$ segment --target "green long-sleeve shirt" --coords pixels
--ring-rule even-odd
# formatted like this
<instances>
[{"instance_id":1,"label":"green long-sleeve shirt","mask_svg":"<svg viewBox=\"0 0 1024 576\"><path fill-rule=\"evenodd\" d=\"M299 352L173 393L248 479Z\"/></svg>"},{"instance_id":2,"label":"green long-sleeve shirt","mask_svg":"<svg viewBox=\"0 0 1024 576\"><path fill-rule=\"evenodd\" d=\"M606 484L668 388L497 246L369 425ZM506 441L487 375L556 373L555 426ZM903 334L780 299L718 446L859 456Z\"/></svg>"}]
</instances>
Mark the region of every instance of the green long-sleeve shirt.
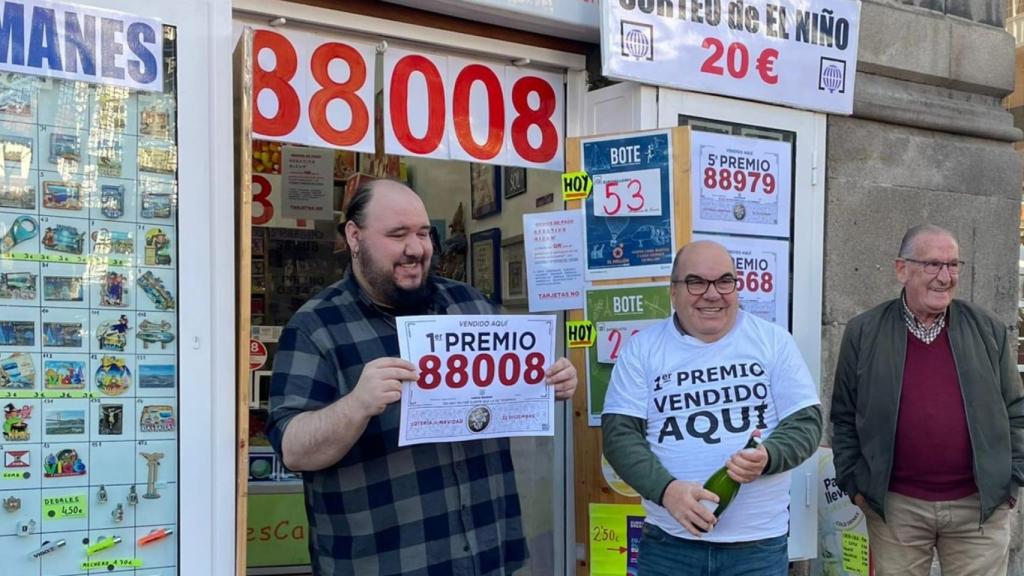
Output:
<instances>
[{"instance_id":1,"label":"green long-sleeve shirt","mask_svg":"<svg viewBox=\"0 0 1024 576\"><path fill-rule=\"evenodd\" d=\"M619 414L603 414L602 419L603 453L618 475L644 498L660 505L665 489L675 479L654 454L647 439L645 419ZM822 432L822 413L819 405L804 408L782 419L769 437L763 443L770 457L763 474L776 474L792 469L811 456L819 445Z\"/></svg>"}]
</instances>

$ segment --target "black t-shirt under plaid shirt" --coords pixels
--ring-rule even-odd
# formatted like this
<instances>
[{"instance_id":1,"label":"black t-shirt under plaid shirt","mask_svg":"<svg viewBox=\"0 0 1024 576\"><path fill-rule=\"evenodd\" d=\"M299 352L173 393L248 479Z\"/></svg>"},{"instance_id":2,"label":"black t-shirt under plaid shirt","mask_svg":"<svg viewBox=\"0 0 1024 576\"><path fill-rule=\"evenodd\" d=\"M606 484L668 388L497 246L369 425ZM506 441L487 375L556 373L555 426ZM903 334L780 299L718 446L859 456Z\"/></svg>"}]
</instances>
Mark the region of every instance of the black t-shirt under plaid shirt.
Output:
<instances>
[{"instance_id":1,"label":"black t-shirt under plaid shirt","mask_svg":"<svg viewBox=\"0 0 1024 576\"><path fill-rule=\"evenodd\" d=\"M370 420L363 435L340 462L323 470L303 473L313 572L320 576L496 576L510 574L524 563L526 553L512 463L507 438L398 447L399 405L395 403ZM283 331L274 360L267 433L275 450L280 454L284 431L295 414L323 408L354 390L365 364L377 358L400 356L394 318L371 303L350 273L302 306ZM474 288L438 277L427 314L497 314L497 309Z\"/></svg>"}]
</instances>

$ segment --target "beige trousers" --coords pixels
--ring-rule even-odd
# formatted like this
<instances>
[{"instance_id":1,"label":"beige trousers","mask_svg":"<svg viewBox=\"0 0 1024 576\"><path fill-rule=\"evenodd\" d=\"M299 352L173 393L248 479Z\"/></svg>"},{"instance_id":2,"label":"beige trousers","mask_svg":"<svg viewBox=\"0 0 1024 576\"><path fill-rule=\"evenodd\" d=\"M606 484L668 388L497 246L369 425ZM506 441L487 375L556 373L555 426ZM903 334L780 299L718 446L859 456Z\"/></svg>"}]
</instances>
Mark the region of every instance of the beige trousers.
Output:
<instances>
[{"instance_id":1,"label":"beige trousers","mask_svg":"<svg viewBox=\"0 0 1024 576\"><path fill-rule=\"evenodd\" d=\"M954 501L929 502L889 492L886 507L886 523L871 509L866 510L871 552L876 576L928 576L933 558L933 549L937 550L943 576L993 576L1006 575L1010 534L1008 504L1001 505L984 524L980 525L980 502L978 494Z\"/></svg>"}]
</instances>

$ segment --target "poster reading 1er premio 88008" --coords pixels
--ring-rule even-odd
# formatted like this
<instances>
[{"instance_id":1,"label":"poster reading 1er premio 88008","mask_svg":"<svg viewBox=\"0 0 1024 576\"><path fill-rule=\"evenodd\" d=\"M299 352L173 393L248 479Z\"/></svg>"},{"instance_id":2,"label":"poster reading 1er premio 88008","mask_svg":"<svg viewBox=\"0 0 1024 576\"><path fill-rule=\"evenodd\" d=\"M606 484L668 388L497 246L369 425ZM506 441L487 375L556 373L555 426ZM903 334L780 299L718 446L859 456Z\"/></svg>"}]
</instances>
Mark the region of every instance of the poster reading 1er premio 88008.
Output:
<instances>
[{"instance_id":1,"label":"poster reading 1er premio 88008","mask_svg":"<svg viewBox=\"0 0 1024 576\"><path fill-rule=\"evenodd\" d=\"M551 315L491 316L467 315L444 315L440 316L412 316L396 318L401 356L417 366L419 373L417 382L403 382L399 446L430 442L457 442L474 439L522 436L552 436L554 432L554 389L546 384L545 373L554 360L555 317Z\"/></svg>"},{"instance_id":2,"label":"poster reading 1er premio 88008","mask_svg":"<svg viewBox=\"0 0 1024 576\"><path fill-rule=\"evenodd\" d=\"M586 280L635 278L669 275L673 254L674 223L673 214L673 185L671 168L672 150L671 131L665 130L622 137L587 138L581 141L583 170L593 179L593 191L584 203L586 260Z\"/></svg>"}]
</instances>

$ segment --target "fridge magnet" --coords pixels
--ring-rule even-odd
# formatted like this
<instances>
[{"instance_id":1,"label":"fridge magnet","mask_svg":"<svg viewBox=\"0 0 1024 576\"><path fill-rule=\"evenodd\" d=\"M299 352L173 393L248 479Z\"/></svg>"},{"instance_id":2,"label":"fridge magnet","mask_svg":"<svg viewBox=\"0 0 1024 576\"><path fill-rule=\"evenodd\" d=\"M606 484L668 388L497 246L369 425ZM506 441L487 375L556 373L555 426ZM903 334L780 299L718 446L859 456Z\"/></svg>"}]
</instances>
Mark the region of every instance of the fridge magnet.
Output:
<instances>
[{"instance_id":1,"label":"fridge magnet","mask_svg":"<svg viewBox=\"0 0 1024 576\"><path fill-rule=\"evenodd\" d=\"M56 410L46 411L44 418L44 427L46 435L79 435L85 433L85 424L86 418L85 409L80 410Z\"/></svg>"},{"instance_id":2,"label":"fridge magnet","mask_svg":"<svg viewBox=\"0 0 1024 576\"><path fill-rule=\"evenodd\" d=\"M7 299L34 300L37 295L37 275L29 272L9 272L5 273L0 273L0 298Z\"/></svg>"},{"instance_id":3,"label":"fridge magnet","mask_svg":"<svg viewBox=\"0 0 1024 576\"><path fill-rule=\"evenodd\" d=\"M155 343L159 343L161 349L165 349L168 344L174 341L175 337L174 333L171 331L172 327L171 323L166 321L154 322L147 320L143 320L139 325L139 329L136 337L143 342L143 348L148 350L149 344Z\"/></svg>"},{"instance_id":4,"label":"fridge magnet","mask_svg":"<svg viewBox=\"0 0 1024 576\"><path fill-rule=\"evenodd\" d=\"M127 279L125 275L113 271L109 271L104 275L100 285L100 306L123 307L127 306L126 290L125 292Z\"/></svg>"},{"instance_id":5,"label":"fridge magnet","mask_svg":"<svg viewBox=\"0 0 1024 576\"><path fill-rule=\"evenodd\" d=\"M43 181L43 207L53 209L74 211L81 210L83 206L83 202L80 185L72 182L56 181Z\"/></svg>"},{"instance_id":6,"label":"fridge magnet","mask_svg":"<svg viewBox=\"0 0 1024 576\"><path fill-rule=\"evenodd\" d=\"M141 217L149 219L168 219L172 216L174 195L168 192L144 191L142 195Z\"/></svg>"},{"instance_id":7,"label":"fridge magnet","mask_svg":"<svg viewBox=\"0 0 1024 576\"><path fill-rule=\"evenodd\" d=\"M82 337L85 331L82 323L74 322L43 322L43 347L55 347L78 348L82 346Z\"/></svg>"},{"instance_id":8,"label":"fridge magnet","mask_svg":"<svg viewBox=\"0 0 1024 576\"><path fill-rule=\"evenodd\" d=\"M35 346L35 324L31 321L8 321L0 320L0 346Z\"/></svg>"},{"instance_id":9,"label":"fridge magnet","mask_svg":"<svg viewBox=\"0 0 1024 576\"><path fill-rule=\"evenodd\" d=\"M130 95L126 88L114 86L97 86L96 91L96 102L94 110L93 128L103 132L124 132L127 126L127 101Z\"/></svg>"},{"instance_id":10,"label":"fridge magnet","mask_svg":"<svg viewBox=\"0 0 1024 576\"><path fill-rule=\"evenodd\" d=\"M157 174L174 175L176 171L177 163L176 147L172 144L161 144L159 145L139 146L138 151L138 167L140 171L148 172Z\"/></svg>"},{"instance_id":11,"label":"fridge magnet","mask_svg":"<svg viewBox=\"0 0 1024 576\"><path fill-rule=\"evenodd\" d=\"M21 442L30 440L30 434L28 421L32 416L32 405L24 405L20 408L16 408L13 403L8 403L4 408L4 413L3 436L5 441L14 442Z\"/></svg>"},{"instance_id":12,"label":"fridge magnet","mask_svg":"<svg viewBox=\"0 0 1024 576\"><path fill-rule=\"evenodd\" d=\"M27 450L6 450L4 453L4 467L10 469L27 468L31 468L30 452Z\"/></svg>"},{"instance_id":13,"label":"fridge magnet","mask_svg":"<svg viewBox=\"0 0 1024 576\"><path fill-rule=\"evenodd\" d=\"M93 241L93 250L95 254L105 255L110 254L130 255L134 254L134 240L132 236L129 232L119 231L112 231L106 228L103 228L92 232L91 237Z\"/></svg>"},{"instance_id":14,"label":"fridge magnet","mask_svg":"<svg viewBox=\"0 0 1024 576\"><path fill-rule=\"evenodd\" d=\"M33 389L35 385L35 367L32 355L18 352L5 357L0 357L0 390L18 390Z\"/></svg>"},{"instance_id":15,"label":"fridge magnet","mask_svg":"<svg viewBox=\"0 0 1024 576\"><path fill-rule=\"evenodd\" d=\"M152 228L146 232L145 239L145 250L144 261L146 265L154 266L171 264L171 240L163 230L159 228Z\"/></svg>"},{"instance_id":16,"label":"fridge magnet","mask_svg":"<svg viewBox=\"0 0 1024 576\"><path fill-rule=\"evenodd\" d=\"M0 135L0 147L2 150L3 161L7 163L30 164L32 156L33 141L31 137L27 137L12 135Z\"/></svg>"},{"instance_id":17,"label":"fridge magnet","mask_svg":"<svg viewBox=\"0 0 1024 576\"><path fill-rule=\"evenodd\" d=\"M96 332L96 336L101 350L124 352L127 346L128 340L127 334L130 329L128 319L126 315L121 315L116 322L106 321L102 322L98 327Z\"/></svg>"},{"instance_id":18,"label":"fridge magnet","mask_svg":"<svg viewBox=\"0 0 1024 576\"><path fill-rule=\"evenodd\" d=\"M35 189L31 186L9 185L0 186L0 208L31 210L36 209L36 200Z\"/></svg>"},{"instance_id":19,"label":"fridge magnet","mask_svg":"<svg viewBox=\"0 0 1024 576\"><path fill-rule=\"evenodd\" d=\"M80 458L75 449L64 449L57 452L56 454L52 453L46 456L43 466L44 472L44 477L48 478L81 476L86 474L86 463Z\"/></svg>"},{"instance_id":20,"label":"fridge magnet","mask_svg":"<svg viewBox=\"0 0 1024 576\"><path fill-rule=\"evenodd\" d=\"M124 412L123 405L119 404L100 404L98 431L99 435L121 435L123 432L123 416Z\"/></svg>"},{"instance_id":21,"label":"fridge magnet","mask_svg":"<svg viewBox=\"0 0 1024 576\"><path fill-rule=\"evenodd\" d=\"M141 135L167 139L170 137L169 129L170 125L170 116L163 104L158 102L143 108L141 112L139 131Z\"/></svg>"},{"instance_id":22,"label":"fridge magnet","mask_svg":"<svg viewBox=\"0 0 1024 576\"><path fill-rule=\"evenodd\" d=\"M52 360L48 359L43 362L44 372L44 389L49 390L77 390L86 388L86 367L84 361L66 360Z\"/></svg>"},{"instance_id":23,"label":"fridge magnet","mask_svg":"<svg viewBox=\"0 0 1024 576\"><path fill-rule=\"evenodd\" d=\"M15 246L33 238L38 234L38 224L36 220L29 216L22 215L15 218L5 232L0 225L0 232L4 232L0 238L0 254L11 252Z\"/></svg>"},{"instance_id":24,"label":"fridge magnet","mask_svg":"<svg viewBox=\"0 0 1024 576\"><path fill-rule=\"evenodd\" d=\"M99 176L119 178L122 174L122 155L121 144L118 139L106 139L95 142L94 153L96 157L97 172Z\"/></svg>"},{"instance_id":25,"label":"fridge magnet","mask_svg":"<svg viewBox=\"0 0 1024 576\"><path fill-rule=\"evenodd\" d=\"M174 432L176 429L176 423L173 406L168 405L145 405L142 410L140 418L140 431L148 433L169 432Z\"/></svg>"},{"instance_id":26,"label":"fridge magnet","mask_svg":"<svg viewBox=\"0 0 1024 576\"><path fill-rule=\"evenodd\" d=\"M124 358L113 356L103 356L101 360L101 366L96 370L95 377L96 386L103 395L110 396L119 396L123 394L130 388L132 376L130 369L126 366L126 362Z\"/></svg>"},{"instance_id":27,"label":"fridge magnet","mask_svg":"<svg viewBox=\"0 0 1024 576\"><path fill-rule=\"evenodd\" d=\"M34 77L17 74L5 73L0 91L0 114L18 117L23 120L30 120L33 112L32 98L36 88L36 81Z\"/></svg>"},{"instance_id":28,"label":"fridge magnet","mask_svg":"<svg viewBox=\"0 0 1024 576\"><path fill-rule=\"evenodd\" d=\"M63 224L52 227L47 227L42 238L42 245L49 250L79 255L83 253L84 247L85 233L72 226Z\"/></svg>"},{"instance_id":29,"label":"fridge magnet","mask_svg":"<svg viewBox=\"0 0 1024 576\"><path fill-rule=\"evenodd\" d=\"M43 300L50 301L82 302L84 298L82 287L83 283L81 278L76 276L44 276L43 281Z\"/></svg>"},{"instance_id":30,"label":"fridge magnet","mask_svg":"<svg viewBox=\"0 0 1024 576\"><path fill-rule=\"evenodd\" d=\"M101 186L101 193L100 206L102 215L107 218L114 219L120 219L124 214L124 186L120 185L115 185L105 184Z\"/></svg>"},{"instance_id":31,"label":"fridge magnet","mask_svg":"<svg viewBox=\"0 0 1024 576\"><path fill-rule=\"evenodd\" d=\"M176 381L176 366L173 364L140 364L138 367L138 386L141 388L148 388L165 389L174 388Z\"/></svg>"},{"instance_id":32,"label":"fridge magnet","mask_svg":"<svg viewBox=\"0 0 1024 576\"><path fill-rule=\"evenodd\" d=\"M157 309L166 311L175 309L175 300L171 293L164 285L161 279L156 276L150 271L146 271L137 280L137 284Z\"/></svg>"},{"instance_id":33,"label":"fridge magnet","mask_svg":"<svg viewBox=\"0 0 1024 576\"><path fill-rule=\"evenodd\" d=\"M145 458L147 462L147 491L142 498L151 499L156 499L160 498L160 494L158 493L156 488L159 468L159 461L164 457L164 453L160 452L147 453L140 451L139 456Z\"/></svg>"},{"instance_id":34,"label":"fridge magnet","mask_svg":"<svg viewBox=\"0 0 1024 576\"><path fill-rule=\"evenodd\" d=\"M3 500L3 507L6 512L11 513L19 511L21 507L21 499L13 496L9 496Z\"/></svg>"},{"instance_id":35,"label":"fridge magnet","mask_svg":"<svg viewBox=\"0 0 1024 576\"><path fill-rule=\"evenodd\" d=\"M78 136L73 134L52 133L50 140L50 151L49 162L56 164L63 162L80 162L80 140Z\"/></svg>"}]
</instances>

